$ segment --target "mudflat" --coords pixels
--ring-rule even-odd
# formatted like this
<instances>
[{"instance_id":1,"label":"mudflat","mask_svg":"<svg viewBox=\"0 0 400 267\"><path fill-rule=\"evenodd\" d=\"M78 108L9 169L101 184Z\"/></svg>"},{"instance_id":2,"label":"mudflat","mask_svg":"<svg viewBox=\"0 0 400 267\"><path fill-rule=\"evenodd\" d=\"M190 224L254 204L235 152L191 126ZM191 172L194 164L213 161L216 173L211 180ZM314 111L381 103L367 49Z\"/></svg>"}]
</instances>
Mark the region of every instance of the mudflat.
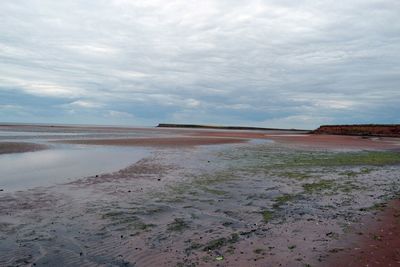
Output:
<instances>
[{"instance_id":1,"label":"mudflat","mask_svg":"<svg viewBox=\"0 0 400 267\"><path fill-rule=\"evenodd\" d=\"M47 146L33 143L21 142L0 142L0 154L18 153L35 151L42 150L47 148Z\"/></svg>"},{"instance_id":2,"label":"mudflat","mask_svg":"<svg viewBox=\"0 0 400 267\"><path fill-rule=\"evenodd\" d=\"M280 266L341 266L352 263L373 265L377 262L394 265L398 263L395 236L399 228L397 201L400 190L400 167L399 138L371 138L304 134L284 131L243 131L176 129L141 129L127 128L119 129L67 128L63 129L39 128L46 135L40 135L35 125L33 137L53 149L86 149L96 146L112 147L145 146L148 150L140 159L116 171L103 171L61 183L15 191L0 191L0 265L71 266ZM26 142L35 140L26 137L8 136L6 140L17 139ZM124 152L123 157L129 157L129 152ZM15 133L16 128L6 130Z\"/></svg>"}]
</instances>

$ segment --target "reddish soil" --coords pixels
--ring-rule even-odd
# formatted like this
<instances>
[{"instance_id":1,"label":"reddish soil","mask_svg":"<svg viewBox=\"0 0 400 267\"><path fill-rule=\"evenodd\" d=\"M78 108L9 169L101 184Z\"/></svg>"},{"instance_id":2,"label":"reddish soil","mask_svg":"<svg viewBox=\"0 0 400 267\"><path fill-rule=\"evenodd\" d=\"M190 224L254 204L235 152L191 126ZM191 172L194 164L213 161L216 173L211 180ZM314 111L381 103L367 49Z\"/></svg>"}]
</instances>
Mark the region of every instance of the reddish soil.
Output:
<instances>
[{"instance_id":1,"label":"reddish soil","mask_svg":"<svg viewBox=\"0 0 400 267\"><path fill-rule=\"evenodd\" d=\"M339 241L341 248L336 248L330 251L338 252L330 255L325 262L320 265L325 266L400 266L400 200L395 200L390 202L384 210L372 216L365 217L362 223L353 228L352 232L344 240Z\"/></svg>"},{"instance_id":2,"label":"reddish soil","mask_svg":"<svg viewBox=\"0 0 400 267\"><path fill-rule=\"evenodd\" d=\"M208 137L215 137L234 138L244 138L248 139L257 138L266 138L266 133L262 132L246 131L205 131L199 130L201 131L193 131L189 133L189 134L193 136Z\"/></svg>"},{"instance_id":3,"label":"reddish soil","mask_svg":"<svg viewBox=\"0 0 400 267\"><path fill-rule=\"evenodd\" d=\"M245 139L233 138L218 138L196 137L167 137L163 138L136 138L114 139L95 139L73 140L61 140L55 142L62 143L74 144L95 145L102 145L125 146L139 146L162 147L179 147L186 146L209 145L223 144L238 143L245 142Z\"/></svg>"},{"instance_id":4,"label":"reddish soil","mask_svg":"<svg viewBox=\"0 0 400 267\"><path fill-rule=\"evenodd\" d=\"M33 151L42 150L47 148L47 146L38 144L22 142L0 142L0 154L15 153L29 152Z\"/></svg>"},{"instance_id":5,"label":"reddish soil","mask_svg":"<svg viewBox=\"0 0 400 267\"><path fill-rule=\"evenodd\" d=\"M400 125L326 125L320 127L312 133L319 134L329 134L350 135L360 135L379 136L396 137L400 137Z\"/></svg>"},{"instance_id":6,"label":"reddish soil","mask_svg":"<svg viewBox=\"0 0 400 267\"><path fill-rule=\"evenodd\" d=\"M278 142L287 143L297 145L305 147L320 148L335 149L347 149L390 150L400 150L400 138L369 138L353 136L329 135L313 135L267 135L264 137L274 140Z\"/></svg>"}]
</instances>

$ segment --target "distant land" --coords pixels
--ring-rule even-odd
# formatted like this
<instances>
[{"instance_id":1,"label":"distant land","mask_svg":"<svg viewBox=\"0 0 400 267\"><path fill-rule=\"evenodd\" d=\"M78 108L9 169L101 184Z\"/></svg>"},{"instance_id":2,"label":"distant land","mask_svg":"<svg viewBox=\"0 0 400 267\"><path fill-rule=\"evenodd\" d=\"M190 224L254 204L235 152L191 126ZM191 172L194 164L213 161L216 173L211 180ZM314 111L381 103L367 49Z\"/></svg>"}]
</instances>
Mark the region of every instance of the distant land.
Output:
<instances>
[{"instance_id":1,"label":"distant land","mask_svg":"<svg viewBox=\"0 0 400 267\"><path fill-rule=\"evenodd\" d=\"M400 137L400 124L357 124L353 125L323 125L310 133L317 134L322 134L343 135L366 136L389 137Z\"/></svg>"},{"instance_id":2,"label":"distant land","mask_svg":"<svg viewBox=\"0 0 400 267\"><path fill-rule=\"evenodd\" d=\"M208 125L186 124L179 124L161 123L156 127L175 128L193 128L214 129L237 130L264 130L287 131L293 131L314 134L322 134L341 135L364 136L389 137L400 137L400 124L364 124L342 125L321 125L318 129L311 131L312 130L294 129L271 128L257 127L235 126L220 126Z\"/></svg>"},{"instance_id":3,"label":"distant land","mask_svg":"<svg viewBox=\"0 0 400 267\"><path fill-rule=\"evenodd\" d=\"M216 129L237 130L265 130L286 131L295 131L304 132L308 132L311 130L294 129L290 129L270 128L255 127L239 126L222 126L206 125L186 124L177 124L161 123L156 127L167 128L197 128L212 129Z\"/></svg>"}]
</instances>

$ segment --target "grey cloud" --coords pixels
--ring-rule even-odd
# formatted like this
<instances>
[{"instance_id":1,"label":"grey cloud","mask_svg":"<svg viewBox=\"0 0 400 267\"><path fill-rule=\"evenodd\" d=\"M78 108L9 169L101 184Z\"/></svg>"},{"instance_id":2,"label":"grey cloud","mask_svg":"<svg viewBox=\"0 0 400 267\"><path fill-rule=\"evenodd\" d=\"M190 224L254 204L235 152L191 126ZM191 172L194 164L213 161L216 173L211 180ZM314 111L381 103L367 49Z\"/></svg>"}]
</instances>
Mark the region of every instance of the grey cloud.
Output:
<instances>
[{"instance_id":1,"label":"grey cloud","mask_svg":"<svg viewBox=\"0 0 400 267\"><path fill-rule=\"evenodd\" d=\"M8 0L0 2L0 90L48 98L50 102L55 98L65 99L64 107L74 103L74 109L101 109L104 115L100 122L106 122L123 114L135 124L149 123L154 124L162 120L182 122L248 124L265 126L314 127L322 122L398 122L392 114L400 111L396 103L400 96L399 84L400 36L400 4L397 0L309 1L237 1L137 0L91 1ZM2 99L1 105L18 105L18 99ZM68 123L78 119L62 113L59 118ZM116 111L109 107L120 107Z\"/></svg>"}]
</instances>

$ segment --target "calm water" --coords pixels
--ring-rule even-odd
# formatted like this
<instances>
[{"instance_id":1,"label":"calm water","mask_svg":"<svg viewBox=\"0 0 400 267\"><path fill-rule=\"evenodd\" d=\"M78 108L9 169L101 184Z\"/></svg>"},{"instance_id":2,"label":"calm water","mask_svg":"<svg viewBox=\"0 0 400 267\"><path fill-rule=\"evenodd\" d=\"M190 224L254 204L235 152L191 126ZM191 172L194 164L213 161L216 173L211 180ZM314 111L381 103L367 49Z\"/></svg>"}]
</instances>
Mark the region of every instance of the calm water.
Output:
<instances>
[{"instance_id":1,"label":"calm water","mask_svg":"<svg viewBox=\"0 0 400 267\"><path fill-rule=\"evenodd\" d=\"M0 127L0 142L5 142L9 141L16 142L20 141L46 144L50 145L51 149L42 151L0 155L0 188L6 192L9 191L22 190L40 186L50 186L61 183L72 181L78 178L117 171L130 165L141 159L150 153L149 149L134 147L90 146L68 145L56 144L48 141L64 139L121 138L178 136L176 130L148 128L106 128L96 129L88 127L72 127L67 128L51 127L44 127L36 125L22 127L18 126ZM252 140L250 143L258 144L271 141L267 140ZM185 129L181 129L180 132L185 132Z\"/></svg>"},{"instance_id":2,"label":"calm water","mask_svg":"<svg viewBox=\"0 0 400 267\"><path fill-rule=\"evenodd\" d=\"M77 127L73 126L63 127L54 127L42 125L2 125L0 128L0 142L31 142L50 145L51 149L42 151L0 155L0 187L4 192L27 189L40 186L51 186L60 183L68 182L78 178L117 171L130 165L141 159L151 152L147 149L135 147L87 146L69 145L56 144L48 141L64 139L71 139L114 138L157 137L163 136L176 135L173 131L161 129L149 128L116 128L110 127L94 128L87 126Z\"/></svg>"},{"instance_id":3,"label":"calm water","mask_svg":"<svg viewBox=\"0 0 400 267\"><path fill-rule=\"evenodd\" d=\"M47 132L31 131L2 131L0 128L0 141L25 141L42 142L48 140L75 139L81 139L104 138L127 138L150 137L154 137L174 135L167 131L154 130L150 129L145 131L141 130L137 130L133 129L128 131L118 131L106 130L94 131L76 130L73 132L63 131L65 132L51 131Z\"/></svg>"},{"instance_id":4,"label":"calm water","mask_svg":"<svg viewBox=\"0 0 400 267\"><path fill-rule=\"evenodd\" d=\"M117 171L134 163L147 155L150 151L140 148L135 148L88 146L71 146L34 152L0 155L0 188L6 192L31 188L39 186L49 186L74 180L74 179L97 174Z\"/></svg>"}]
</instances>

